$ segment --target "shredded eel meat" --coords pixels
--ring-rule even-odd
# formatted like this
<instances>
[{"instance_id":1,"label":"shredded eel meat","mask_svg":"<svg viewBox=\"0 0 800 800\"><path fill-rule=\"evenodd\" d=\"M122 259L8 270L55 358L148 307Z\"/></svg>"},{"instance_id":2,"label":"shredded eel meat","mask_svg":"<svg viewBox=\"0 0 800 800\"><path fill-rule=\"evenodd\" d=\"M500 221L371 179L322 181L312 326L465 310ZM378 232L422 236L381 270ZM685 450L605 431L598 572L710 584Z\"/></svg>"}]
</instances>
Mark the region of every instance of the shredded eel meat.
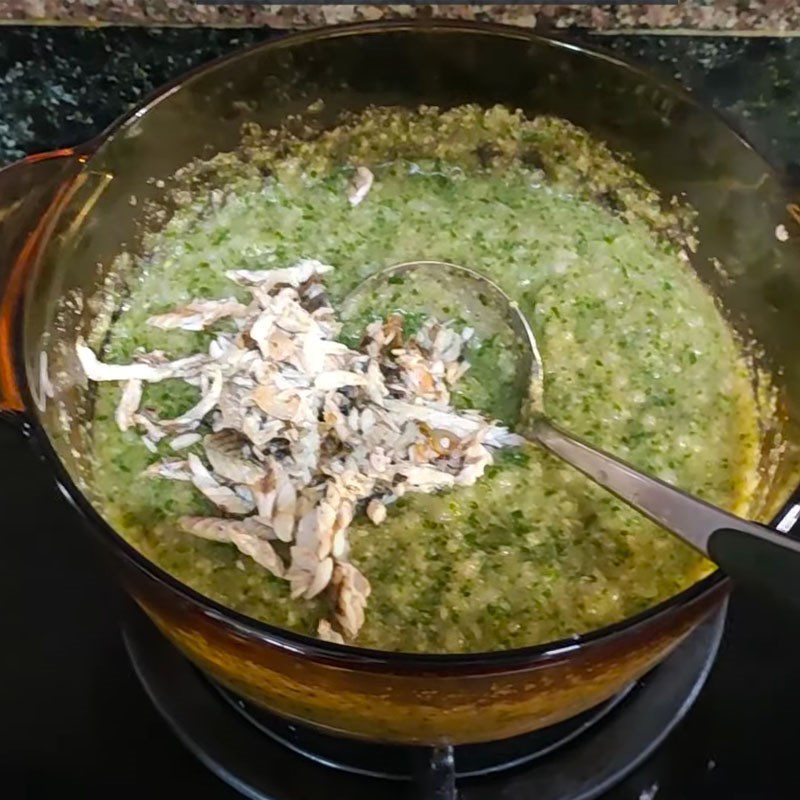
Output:
<instances>
[{"instance_id":1,"label":"shredded eel meat","mask_svg":"<svg viewBox=\"0 0 800 800\"><path fill-rule=\"evenodd\" d=\"M361 505L375 526L386 520L386 506L406 494L473 485L493 462L492 449L522 444L523 439L474 411L456 411L450 403L450 388L469 368L462 358L463 339L470 336L429 319L415 336L404 342L399 317L370 323L358 351L335 340L341 328L326 299L321 278L333 268L308 258L288 268L259 271L228 271L227 276L252 292L249 306L233 300L198 300L147 320L160 329L202 330L226 318L235 321L236 333L217 333L206 352L171 362L158 353L141 353L130 365L104 364L81 339L75 348L88 380L126 382L115 416L121 432L138 425L151 449L165 437L175 451L202 441L205 461L193 451L185 461L170 459L150 464L144 474L157 479L188 481L222 513L232 518L184 516L178 521L183 531L216 542L227 542L275 576L289 581L292 597L311 600L328 589L335 617L318 621L318 635L335 642L354 641L364 623L370 583L349 560L348 528ZM201 389L201 398L187 411L172 420L137 414L144 382L157 382L178 376ZM288 553L286 562L276 547L280 542Z\"/></svg>"}]
</instances>

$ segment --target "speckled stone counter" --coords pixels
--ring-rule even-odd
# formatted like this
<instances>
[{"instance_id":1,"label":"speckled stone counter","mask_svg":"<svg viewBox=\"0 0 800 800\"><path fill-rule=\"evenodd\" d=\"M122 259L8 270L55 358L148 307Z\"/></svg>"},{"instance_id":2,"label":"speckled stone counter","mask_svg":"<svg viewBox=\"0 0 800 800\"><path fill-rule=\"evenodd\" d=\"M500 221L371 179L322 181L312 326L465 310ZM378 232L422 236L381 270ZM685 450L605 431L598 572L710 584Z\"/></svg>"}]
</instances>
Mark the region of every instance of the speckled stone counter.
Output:
<instances>
[{"instance_id":1,"label":"speckled stone counter","mask_svg":"<svg viewBox=\"0 0 800 800\"><path fill-rule=\"evenodd\" d=\"M545 29L551 28L564 29L577 27L599 31L665 31L746 32L775 35L800 34L800 4L795 0L680 0L674 4L592 4L585 2L579 5L522 3L504 4L383 4L323 5L305 4L222 4L189 0L0 0L0 21L57 22L62 24L197 25L244 27L299 28L365 20L423 17L441 17L457 19L479 19Z\"/></svg>"},{"instance_id":2,"label":"speckled stone counter","mask_svg":"<svg viewBox=\"0 0 800 800\"><path fill-rule=\"evenodd\" d=\"M26 26L0 26L0 164L36 151L78 143L92 137L124 111L162 83L207 60L277 34L267 29L159 28L81 28ZM759 38L619 35L614 38L583 33L580 38L676 78L726 115L765 155L783 169L800 160L800 82L800 39L765 37Z\"/></svg>"}]
</instances>

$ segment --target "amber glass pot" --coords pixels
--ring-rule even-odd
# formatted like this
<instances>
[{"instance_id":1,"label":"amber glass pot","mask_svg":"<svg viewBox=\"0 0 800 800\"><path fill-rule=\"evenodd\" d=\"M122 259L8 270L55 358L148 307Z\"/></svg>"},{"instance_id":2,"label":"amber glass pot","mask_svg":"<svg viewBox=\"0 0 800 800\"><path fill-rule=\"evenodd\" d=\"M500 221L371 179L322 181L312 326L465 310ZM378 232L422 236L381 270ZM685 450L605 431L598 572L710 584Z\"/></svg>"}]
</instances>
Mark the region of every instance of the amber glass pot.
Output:
<instances>
[{"instance_id":1,"label":"amber glass pot","mask_svg":"<svg viewBox=\"0 0 800 800\"><path fill-rule=\"evenodd\" d=\"M336 733L399 743L469 743L508 737L554 723L603 701L663 659L727 595L727 581L719 572L634 618L571 640L504 652L462 655L408 655L331 645L258 622L202 597L146 560L117 535L94 508L82 461L91 432L84 423L93 401L75 377L73 339L91 328L96 305L90 301L120 249L135 250L141 238L143 201L160 197L164 180L191 159L235 148L244 121L273 126L321 97L331 121L337 112L374 103L454 105L469 102L520 107L528 114L550 113L565 117L631 157L636 168L667 197L683 194L699 212L700 246L693 263L737 327L761 343L765 362L781 380L781 425L769 434L784 441L778 456L771 459L759 500L762 519L786 520L796 475L800 389L800 272L797 261L800 234L790 202L769 166L719 118L698 106L688 94L611 57L511 28L465 24L401 23L337 28L289 36L215 62L166 88L88 145L27 159L0 172L0 403L4 416L24 429L85 525L104 546L125 587L169 639L213 678L271 711ZM47 351L56 395L43 403L40 370L41 352ZM785 225L791 240L779 243L774 234L778 224Z\"/></svg>"}]
</instances>

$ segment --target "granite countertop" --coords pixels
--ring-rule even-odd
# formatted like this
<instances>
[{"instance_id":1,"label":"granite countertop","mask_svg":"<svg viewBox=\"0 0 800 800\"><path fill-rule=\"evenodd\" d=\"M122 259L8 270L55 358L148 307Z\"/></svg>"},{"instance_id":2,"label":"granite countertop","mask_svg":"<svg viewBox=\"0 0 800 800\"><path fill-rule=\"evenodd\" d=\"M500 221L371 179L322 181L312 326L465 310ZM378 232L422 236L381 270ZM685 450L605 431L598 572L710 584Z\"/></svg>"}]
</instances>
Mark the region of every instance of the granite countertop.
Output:
<instances>
[{"instance_id":1,"label":"granite countertop","mask_svg":"<svg viewBox=\"0 0 800 800\"><path fill-rule=\"evenodd\" d=\"M210 59L278 34L268 29L161 28L84 28L32 26L0 26L0 164L33 152L80 143L92 137L132 105L166 81ZM771 37L710 37L633 35L603 36L575 32L576 36L677 79L729 118L779 168L800 160L800 82L800 39Z\"/></svg>"},{"instance_id":2,"label":"granite countertop","mask_svg":"<svg viewBox=\"0 0 800 800\"><path fill-rule=\"evenodd\" d=\"M622 3L599 5L586 2L579 5L520 3L484 5L445 4L319 5L299 1L291 5L252 3L236 5L208 0L201 2L190 0L5 0L0 6L0 21L57 22L62 24L199 25L241 27L268 26L274 29L297 28L366 20L423 17L442 17L462 19L481 19L530 27L563 29L577 27L603 31L662 30L666 31L749 32L776 35L800 34L800 5L794 0L682 0L669 4L636 4Z\"/></svg>"}]
</instances>

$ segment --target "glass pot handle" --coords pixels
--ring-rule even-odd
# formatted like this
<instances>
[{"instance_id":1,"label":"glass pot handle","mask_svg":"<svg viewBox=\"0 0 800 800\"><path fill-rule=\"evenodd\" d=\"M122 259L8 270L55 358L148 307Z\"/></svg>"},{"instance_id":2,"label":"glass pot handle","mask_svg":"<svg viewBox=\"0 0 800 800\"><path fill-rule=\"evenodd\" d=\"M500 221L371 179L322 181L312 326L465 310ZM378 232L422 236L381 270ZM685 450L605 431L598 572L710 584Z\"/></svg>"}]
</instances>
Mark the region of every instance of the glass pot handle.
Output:
<instances>
[{"instance_id":1,"label":"glass pot handle","mask_svg":"<svg viewBox=\"0 0 800 800\"><path fill-rule=\"evenodd\" d=\"M86 154L70 147L35 155L11 164L0 171L0 418L23 425L26 408L19 382L18 322L26 276L35 258L44 233L61 196L66 192L86 159Z\"/></svg>"}]
</instances>

